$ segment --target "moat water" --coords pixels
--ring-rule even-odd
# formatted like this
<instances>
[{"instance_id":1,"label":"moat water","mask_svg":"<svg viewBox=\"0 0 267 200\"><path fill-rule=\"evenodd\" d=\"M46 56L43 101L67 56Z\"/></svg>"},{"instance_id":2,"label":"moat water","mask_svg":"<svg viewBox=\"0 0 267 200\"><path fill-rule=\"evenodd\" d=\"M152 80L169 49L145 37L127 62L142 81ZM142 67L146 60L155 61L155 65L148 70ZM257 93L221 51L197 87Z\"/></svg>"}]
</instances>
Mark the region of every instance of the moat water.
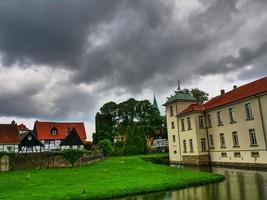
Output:
<instances>
[{"instance_id":1,"label":"moat water","mask_svg":"<svg viewBox=\"0 0 267 200\"><path fill-rule=\"evenodd\" d=\"M219 183L207 185L205 186L193 187L185 189L173 191L167 191L135 196L120 198L120 200L267 200L267 171L247 170L234 169L215 167L210 168L204 168L200 169L195 167L196 170L205 171L209 171L213 173L222 174L225 176L225 180Z\"/></svg>"}]
</instances>

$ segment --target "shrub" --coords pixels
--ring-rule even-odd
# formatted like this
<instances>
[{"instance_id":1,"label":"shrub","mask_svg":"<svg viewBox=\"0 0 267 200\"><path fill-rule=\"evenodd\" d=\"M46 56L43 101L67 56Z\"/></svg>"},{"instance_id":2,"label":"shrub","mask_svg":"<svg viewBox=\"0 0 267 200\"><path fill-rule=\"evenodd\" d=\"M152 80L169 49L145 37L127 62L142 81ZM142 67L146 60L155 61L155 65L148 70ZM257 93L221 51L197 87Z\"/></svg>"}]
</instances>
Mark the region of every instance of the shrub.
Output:
<instances>
[{"instance_id":1,"label":"shrub","mask_svg":"<svg viewBox=\"0 0 267 200\"><path fill-rule=\"evenodd\" d=\"M72 166L74 166L75 162L82 157L85 152L86 154L86 151L85 150L75 149L67 149L62 151L62 156L72 164Z\"/></svg>"},{"instance_id":2,"label":"shrub","mask_svg":"<svg viewBox=\"0 0 267 200\"><path fill-rule=\"evenodd\" d=\"M143 154L147 153L147 149L146 138L144 132L144 131L142 128L135 126L128 128L127 138L124 150L123 149L123 154L126 155L136 155Z\"/></svg>"},{"instance_id":3,"label":"shrub","mask_svg":"<svg viewBox=\"0 0 267 200\"><path fill-rule=\"evenodd\" d=\"M112 144L111 144L110 140L106 139L102 139L104 140L99 141L98 145L99 147L102 151L105 156L108 156L112 154L113 150Z\"/></svg>"}]
</instances>

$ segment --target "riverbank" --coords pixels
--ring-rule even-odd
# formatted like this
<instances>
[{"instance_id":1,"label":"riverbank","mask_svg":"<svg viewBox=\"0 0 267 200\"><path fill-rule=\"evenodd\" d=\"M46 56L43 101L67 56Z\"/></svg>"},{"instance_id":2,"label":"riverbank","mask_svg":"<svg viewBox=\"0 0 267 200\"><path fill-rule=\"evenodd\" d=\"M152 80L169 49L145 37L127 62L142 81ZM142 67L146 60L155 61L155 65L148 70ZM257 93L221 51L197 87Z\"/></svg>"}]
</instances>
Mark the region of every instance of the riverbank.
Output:
<instances>
[{"instance_id":1,"label":"riverbank","mask_svg":"<svg viewBox=\"0 0 267 200\"><path fill-rule=\"evenodd\" d=\"M134 194L176 189L222 181L224 177L220 175L202 172L197 172L192 170L172 168L164 165L159 165L143 160L144 156L133 156L131 157L117 157L111 158L86 166L74 168L36 170L26 171L21 171L5 173L0 173L0 199L10 200L17 199L25 199L29 200L42 199L67 199L71 200L76 199L104 199ZM153 157L165 155L163 153L158 155L153 155Z\"/></svg>"}]
</instances>

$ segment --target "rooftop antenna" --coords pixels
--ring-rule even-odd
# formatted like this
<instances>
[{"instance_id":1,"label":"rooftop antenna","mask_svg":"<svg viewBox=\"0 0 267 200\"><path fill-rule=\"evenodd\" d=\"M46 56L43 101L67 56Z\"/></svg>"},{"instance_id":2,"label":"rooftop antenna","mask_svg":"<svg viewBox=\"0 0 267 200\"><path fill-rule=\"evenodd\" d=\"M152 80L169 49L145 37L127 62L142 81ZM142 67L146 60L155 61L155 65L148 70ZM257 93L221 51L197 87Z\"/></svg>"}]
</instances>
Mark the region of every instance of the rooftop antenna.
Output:
<instances>
[{"instance_id":1,"label":"rooftop antenna","mask_svg":"<svg viewBox=\"0 0 267 200\"><path fill-rule=\"evenodd\" d=\"M180 80L177 80L178 84L178 86L177 90L180 91L181 90L180 85Z\"/></svg>"}]
</instances>

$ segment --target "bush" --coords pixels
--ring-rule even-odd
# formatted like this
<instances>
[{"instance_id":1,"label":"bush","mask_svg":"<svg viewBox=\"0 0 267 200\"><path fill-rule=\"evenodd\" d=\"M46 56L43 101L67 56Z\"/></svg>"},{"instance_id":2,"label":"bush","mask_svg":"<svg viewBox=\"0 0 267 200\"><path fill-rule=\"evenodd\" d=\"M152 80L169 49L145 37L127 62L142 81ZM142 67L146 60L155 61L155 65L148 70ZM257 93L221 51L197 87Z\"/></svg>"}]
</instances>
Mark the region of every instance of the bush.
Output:
<instances>
[{"instance_id":1,"label":"bush","mask_svg":"<svg viewBox=\"0 0 267 200\"><path fill-rule=\"evenodd\" d=\"M144 131L142 128L135 126L128 129L127 138L125 146L123 153L125 155L138 155L147 153L147 149L146 138L144 132Z\"/></svg>"},{"instance_id":2,"label":"bush","mask_svg":"<svg viewBox=\"0 0 267 200\"><path fill-rule=\"evenodd\" d=\"M72 164L73 167L75 163L75 162L83 156L87 151L78 149L67 149L62 151L62 156Z\"/></svg>"},{"instance_id":3,"label":"bush","mask_svg":"<svg viewBox=\"0 0 267 200\"><path fill-rule=\"evenodd\" d=\"M110 156L112 154L113 150L112 144L111 144L110 140L106 139L102 139L104 140L99 141L98 145L99 147L102 151L105 156Z\"/></svg>"},{"instance_id":4,"label":"bush","mask_svg":"<svg viewBox=\"0 0 267 200\"><path fill-rule=\"evenodd\" d=\"M123 154L123 148L125 144L125 142L117 142L113 144L115 145L114 146L113 155L116 156L122 156Z\"/></svg>"}]
</instances>

